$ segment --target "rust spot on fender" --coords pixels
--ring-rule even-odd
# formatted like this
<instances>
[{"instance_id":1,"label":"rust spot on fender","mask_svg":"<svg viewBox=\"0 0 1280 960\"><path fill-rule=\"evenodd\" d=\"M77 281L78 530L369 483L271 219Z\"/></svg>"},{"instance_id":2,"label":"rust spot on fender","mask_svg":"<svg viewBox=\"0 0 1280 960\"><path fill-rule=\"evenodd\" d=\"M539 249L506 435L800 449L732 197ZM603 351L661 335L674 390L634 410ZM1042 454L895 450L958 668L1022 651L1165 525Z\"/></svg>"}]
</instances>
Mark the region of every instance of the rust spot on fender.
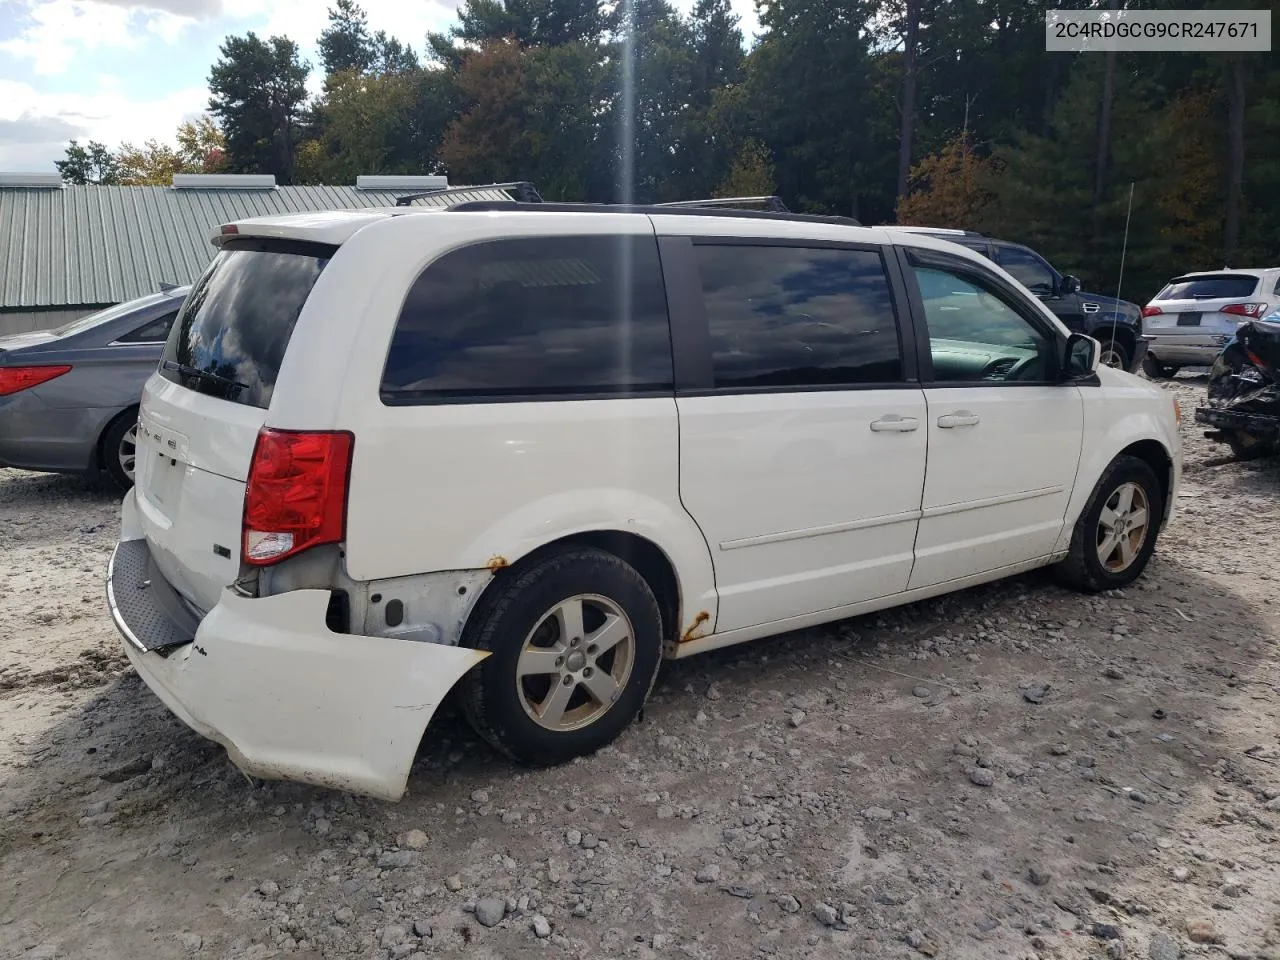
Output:
<instances>
[{"instance_id":1,"label":"rust spot on fender","mask_svg":"<svg viewBox=\"0 0 1280 960\"><path fill-rule=\"evenodd\" d=\"M701 635L700 629L710 618L710 613L704 610L698 613L691 624L684 632L681 637L680 642L683 643L698 639Z\"/></svg>"},{"instance_id":2,"label":"rust spot on fender","mask_svg":"<svg viewBox=\"0 0 1280 960\"><path fill-rule=\"evenodd\" d=\"M487 561L486 566L491 572L496 572L509 566L509 561L503 555L496 555Z\"/></svg>"}]
</instances>

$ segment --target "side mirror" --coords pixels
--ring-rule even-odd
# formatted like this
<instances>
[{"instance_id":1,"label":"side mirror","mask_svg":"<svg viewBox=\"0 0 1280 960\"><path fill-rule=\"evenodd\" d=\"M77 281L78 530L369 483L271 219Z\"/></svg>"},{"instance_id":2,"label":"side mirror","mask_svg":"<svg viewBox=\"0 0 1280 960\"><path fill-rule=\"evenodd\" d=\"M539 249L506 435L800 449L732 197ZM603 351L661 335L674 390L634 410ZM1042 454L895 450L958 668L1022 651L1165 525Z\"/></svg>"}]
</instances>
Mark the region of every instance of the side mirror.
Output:
<instances>
[{"instance_id":1,"label":"side mirror","mask_svg":"<svg viewBox=\"0 0 1280 960\"><path fill-rule=\"evenodd\" d=\"M1081 288L1081 283L1078 277L1068 275L1061 278L1061 290L1063 295L1078 294Z\"/></svg>"},{"instance_id":2,"label":"side mirror","mask_svg":"<svg viewBox=\"0 0 1280 960\"><path fill-rule=\"evenodd\" d=\"M1067 339L1063 353L1063 380L1072 381L1087 379L1095 375L1100 362L1101 346L1097 340L1084 334L1072 333Z\"/></svg>"}]
</instances>

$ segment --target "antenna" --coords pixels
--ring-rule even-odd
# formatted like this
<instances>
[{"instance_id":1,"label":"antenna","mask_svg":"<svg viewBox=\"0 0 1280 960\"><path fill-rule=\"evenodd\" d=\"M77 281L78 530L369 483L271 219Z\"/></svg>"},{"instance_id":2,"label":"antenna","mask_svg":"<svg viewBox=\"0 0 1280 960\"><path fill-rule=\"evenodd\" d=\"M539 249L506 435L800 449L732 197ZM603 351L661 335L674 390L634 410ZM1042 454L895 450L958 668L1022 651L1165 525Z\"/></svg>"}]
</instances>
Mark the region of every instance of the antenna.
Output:
<instances>
[{"instance_id":1,"label":"antenna","mask_svg":"<svg viewBox=\"0 0 1280 960\"><path fill-rule=\"evenodd\" d=\"M1127 251L1127 247L1134 192L1134 181L1131 182L1122 248L1116 294L1117 307L1120 300L1120 294L1122 286L1124 266ZM1114 345L1116 331L1118 323L1118 310L1113 308L1110 341Z\"/></svg>"}]
</instances>

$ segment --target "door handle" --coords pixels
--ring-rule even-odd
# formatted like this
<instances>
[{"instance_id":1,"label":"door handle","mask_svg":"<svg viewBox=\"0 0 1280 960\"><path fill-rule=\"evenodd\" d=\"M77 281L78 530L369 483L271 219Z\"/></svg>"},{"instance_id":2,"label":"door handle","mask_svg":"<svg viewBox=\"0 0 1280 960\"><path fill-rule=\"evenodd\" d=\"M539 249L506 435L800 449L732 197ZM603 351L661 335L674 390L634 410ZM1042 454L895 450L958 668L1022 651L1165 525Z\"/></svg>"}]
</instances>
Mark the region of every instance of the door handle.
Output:
<instances>
[{"instance_id":1,"label":"door handle","mask_svg":"<svg viewBox=\"0 0 1280 960\"><path fill-rule=\"evenodd\" d=\"M959 427L977 425L980 421L979 417L967 411L961 410L953 414L945 415L939 417L937 423L940 428L947 429Z\"/></svg>"},{"instance_id":2,"label":"door handle","mask_svg":"<svg viewBox=\"0 0 1280 960\"><path fill-rule=\"evenodd\" d=\"M870 429L875 432L911 432L917 430L920 422L915 418L905 418L898 415L887 415L870 423Z\"/></svg>"}]
</instances>

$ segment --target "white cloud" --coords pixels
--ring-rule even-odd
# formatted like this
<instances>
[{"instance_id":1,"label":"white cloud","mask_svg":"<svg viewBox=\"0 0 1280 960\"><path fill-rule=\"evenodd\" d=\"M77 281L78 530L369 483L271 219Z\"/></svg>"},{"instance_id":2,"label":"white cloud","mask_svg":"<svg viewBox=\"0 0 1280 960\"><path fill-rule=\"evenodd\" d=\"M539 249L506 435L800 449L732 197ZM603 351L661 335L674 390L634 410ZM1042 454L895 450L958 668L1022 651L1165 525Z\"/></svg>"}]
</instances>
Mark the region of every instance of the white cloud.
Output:
<instances>
[{"instance_id":1,"label":"white cloud","mask_svg":"<svg viewBox=\"0 0 1280 960\"><path fill-rule=\"evenodd\" d=\"M146 100L131 99L121 94L116 83L105 82L95 92L83 94L45 94L24 83L0 79L0 170L53 170L53 161L63 158L67 139L97 140L113 148L124 142L139 144L152 138L171 143L177 125L199 114L206 106L209 92L202 87L177 90Z\"/></svg>"},{"instance_id":2,"label":"white cloud","mask_svg":"<svg viewBox=\"0 0 1280 960\"><path fill-rule=\"evenodd\" d=\"M188 27L196 22L193 16L176 14L169 9L156 9L161 3L170 8L183 5L176 0L153 0L133 6L89 0L15 0L4 5L6 10L23 9L22 15L14 19L23 26L17 36L0 44L0 50L30 63L35 74L54 75L66 73L84 52L104 48L137 48L153 36L171 44ZM194 12L199 5L191 2L190 6Z\"/></svg>"}]
</instances>

